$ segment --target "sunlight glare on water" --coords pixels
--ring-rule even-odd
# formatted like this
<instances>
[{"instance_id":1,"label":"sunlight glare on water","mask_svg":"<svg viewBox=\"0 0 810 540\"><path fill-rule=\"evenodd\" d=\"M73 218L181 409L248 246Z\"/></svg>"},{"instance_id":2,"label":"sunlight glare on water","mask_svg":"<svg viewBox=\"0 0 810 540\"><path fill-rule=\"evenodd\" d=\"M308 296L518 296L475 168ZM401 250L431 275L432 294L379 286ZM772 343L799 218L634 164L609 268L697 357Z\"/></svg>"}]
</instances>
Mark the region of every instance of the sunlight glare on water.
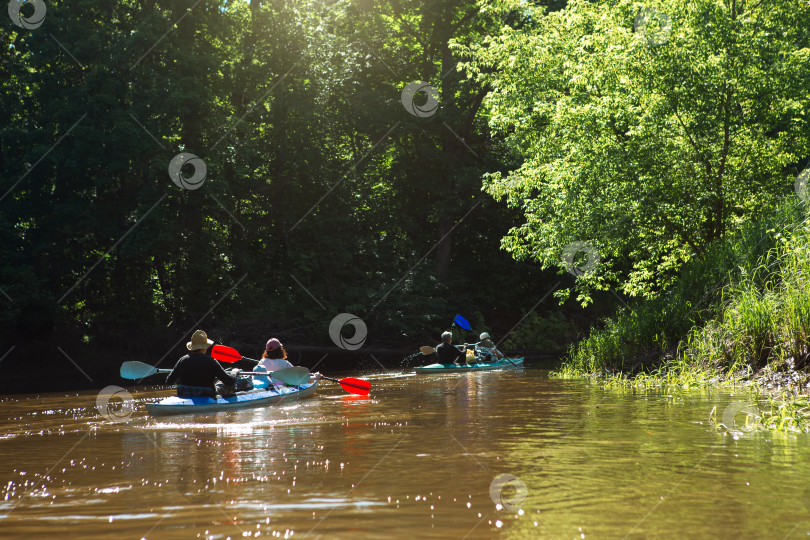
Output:
<instances>
[{"instance_id":1,"label":"sunlight glare on water","mask_svg":"<svg viewBox=\"0 0 810 540\"><path fill-rule=\"evenodd\" d=\"M126 422L106 421L95 409L96 393L7 397L1 400L0 531L6 537L31 538L58 535L85 538L228 538L266 536L278 538L511 538L800 537L810 531L810 512L805 505L810 484L808 437L750 433L735 439L707 421L712 407L723 408L738 397L701 391L680 396L605 389L591 382L550 380L546 371L530 369L489 373L371 377L372 397L345 395L336 384L322 384L314 397L277 406L211 414L149 418L143 405L171 392L153 388L131 389L136 408Z\"/></svg>"}]
</instances>

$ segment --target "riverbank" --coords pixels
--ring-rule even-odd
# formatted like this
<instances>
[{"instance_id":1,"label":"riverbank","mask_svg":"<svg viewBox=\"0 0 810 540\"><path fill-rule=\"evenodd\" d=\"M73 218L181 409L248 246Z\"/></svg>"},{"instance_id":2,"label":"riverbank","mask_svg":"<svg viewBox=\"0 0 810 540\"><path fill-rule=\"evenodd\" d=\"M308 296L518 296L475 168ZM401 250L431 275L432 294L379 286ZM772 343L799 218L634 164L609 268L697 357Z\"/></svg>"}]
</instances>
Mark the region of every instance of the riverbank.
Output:
<instances>
[{"instance_id":1,"label":"riverbank","mask_svg":"<svg viewBox=\"0 0 810 540\"><path fill-rule=\"evenodd\" d=\"M674 285L656 298L639 302L592 330L589 336L571 347L568 358L556 375L563 378L590 377L606 380L608 385L645 389L708 386L730 386L744 388L760 406L758 423L765 427L786 431L810 431L808 388L810 361L810 228L807 223L804 205L794 197L763 221L750 224L718 245L701 259L690 262Z\"/></svg>"}]
</instances>

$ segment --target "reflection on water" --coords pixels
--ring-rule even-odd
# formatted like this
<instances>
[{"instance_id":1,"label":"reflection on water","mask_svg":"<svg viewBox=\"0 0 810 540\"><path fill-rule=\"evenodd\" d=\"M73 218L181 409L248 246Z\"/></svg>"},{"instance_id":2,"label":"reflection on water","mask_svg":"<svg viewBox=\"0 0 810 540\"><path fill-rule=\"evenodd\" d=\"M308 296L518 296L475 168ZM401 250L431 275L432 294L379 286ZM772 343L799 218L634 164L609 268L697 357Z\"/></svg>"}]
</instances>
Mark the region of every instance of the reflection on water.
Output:
<instances>
[{"instance_id":1,"label":"reflection on water","mask_svg":"<svg viewBox=\"0 0 810 540\"><path fill-rule=\"evenodd\" d=\"M153 419L145 416L143 404L167 393L147 388L131 390L136 408L126 424L108 421L96 414L94 393L53 396L17 396L0 399L0 536L17 538L63 535L87 538L227 538L248 537L487 538L491 537L632 538L803 537L810 533L810 454L807 435L784 437L766 433L740 433L736 440L708 423L709 412L716 406L720 410L745 397L706 392L674 396L605 389L585 382L549 380L545 371L527 369L523 371L372 378L372 397L346 395L335 385L322 385L315 397L279 406L214 414Z\"/></svg>"}]
</instances>

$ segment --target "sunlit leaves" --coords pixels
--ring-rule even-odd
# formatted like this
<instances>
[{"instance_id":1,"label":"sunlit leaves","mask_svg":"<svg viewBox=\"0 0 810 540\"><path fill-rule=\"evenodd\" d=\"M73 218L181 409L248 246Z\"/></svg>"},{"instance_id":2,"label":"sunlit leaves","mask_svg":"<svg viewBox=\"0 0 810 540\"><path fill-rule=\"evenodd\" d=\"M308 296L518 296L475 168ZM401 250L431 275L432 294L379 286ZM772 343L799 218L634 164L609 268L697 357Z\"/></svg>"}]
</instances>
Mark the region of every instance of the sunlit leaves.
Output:
<instances>
[{"instance_id":1,"label":"sunlit leaves","mask_svg":"<svg viewBox=\"0 0 810 540\"><path fill-rule=\"evenodd\" d=\"M502 245L518 259L532 258L545 266L561 265L561 252L570 242L586 240L600 247L604 261L594 275L580 279L584 288L617 286L632 295L653 295L669 285L683 262L704 254L709 246L746 221L756 218L790 188L789 178L808 156L807 96L809 6L790 6L771 0L753 4L666 0L641 6L636 2L570 2L565 10L549 14L524 6L534 24L518 30L506 28L481 43L459 48L467 54L466 74L492 88L486 100L489 123L524 158L523 165L506 175L488 175L485 190L525 213L525 224L512 230ZM641 8L665 15L666 28L651 26L655 40L636 27Z\"/></svg>"}]
</instances>

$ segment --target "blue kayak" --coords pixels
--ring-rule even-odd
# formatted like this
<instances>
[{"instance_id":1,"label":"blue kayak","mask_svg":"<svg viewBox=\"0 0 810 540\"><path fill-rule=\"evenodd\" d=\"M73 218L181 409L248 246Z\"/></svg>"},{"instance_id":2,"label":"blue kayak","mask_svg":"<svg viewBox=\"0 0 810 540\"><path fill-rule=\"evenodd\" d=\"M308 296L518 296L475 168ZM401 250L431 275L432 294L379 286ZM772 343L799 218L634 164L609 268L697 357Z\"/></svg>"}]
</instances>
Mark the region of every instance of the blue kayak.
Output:
<instances>
[{"instance_id":1,"label":"blue kayak","mask_svg":"<svg viewBox=\"0 0 810 540\"><path fill-rule=\"evenodd\" d=\"M256 388L252 390L224 398L197 397L184 397L174 396L160 400L159 402L146 404L146 409L151 416L158 416L182 414L209 413L276 404L310 396L315 393L318 381L298 386L280 386L273 388Z\"/></svg>"},{"instance_id":2,"label":"blue kayak","mask_svg":"<svg viewBox=\"0 0 810 540\"><path fill-rule=\"evenodd\" d=\"M460 363L459 365L453 364L442 364L436 363L425 366L415 367L415 373L420 374L447 373L481 371L487 371L515 367L522 367L524 357L518 358L509 358L509 360L503 359L495 362L491 362L471 364Z\"/></svg>"}]
</instances>

